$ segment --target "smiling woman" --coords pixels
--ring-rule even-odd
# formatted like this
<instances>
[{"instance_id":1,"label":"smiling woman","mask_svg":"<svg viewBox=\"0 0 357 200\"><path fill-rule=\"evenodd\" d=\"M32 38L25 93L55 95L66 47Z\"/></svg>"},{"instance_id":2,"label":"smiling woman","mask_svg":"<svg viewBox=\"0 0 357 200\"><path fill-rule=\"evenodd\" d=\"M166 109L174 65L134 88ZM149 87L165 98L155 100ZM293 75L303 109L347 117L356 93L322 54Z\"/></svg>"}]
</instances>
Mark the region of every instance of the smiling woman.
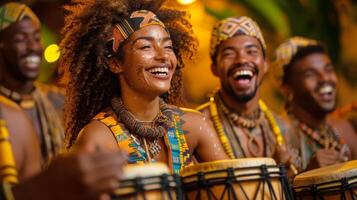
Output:
<instances>
[{"instance_id":1,"label":"smiling woman","mask_svg":"<svg viewBox=\"0 0 357 200\"><path fill-rule=\"evenodd\" d=\"M115 149L119 148L129 153L128 163L142 163L154 161L166 162L170 167L172 173L179 173L182 167L188 165L192 162L191 155L195 154L198 161L208 161L227 158L211 126L200 114L170 105L179 99L182 79L181 71L184 66L184 59L191 59L196 48L196 41L192 35L191 25L185 17L185 13L177 10L161 7L160 0L156 2L135 0L100 0L94 1L82 0L71 6L66 7L70 14L66 17L66 25L63 31L64 38L61 44L63 58L62 62L63 70L70 76L68 91L67 119L68 147L74 146L80 149L88 145L92 145L106 149Z\"/></svg>"}]
</instances>

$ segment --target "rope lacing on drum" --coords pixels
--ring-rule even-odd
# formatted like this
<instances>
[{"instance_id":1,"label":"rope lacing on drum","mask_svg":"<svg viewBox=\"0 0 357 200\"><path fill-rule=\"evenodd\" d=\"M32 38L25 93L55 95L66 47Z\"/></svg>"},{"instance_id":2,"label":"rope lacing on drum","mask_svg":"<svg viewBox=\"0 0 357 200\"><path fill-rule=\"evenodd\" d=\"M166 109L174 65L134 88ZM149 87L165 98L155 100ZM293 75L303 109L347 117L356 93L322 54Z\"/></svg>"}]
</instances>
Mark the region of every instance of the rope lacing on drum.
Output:
<instances>
[{"instance_id":1,"label":"rope lacing on drum","mask_svg":"<svg viewBox=\"0 0 357 200\"><path fill-rule=\"evenodd\" d=\"M203 172L199 172L198 175L198 185L200 186L198 192L196 193L195 200L199 200L201 196L201 190L202 190L201 188L205 189L209 200L218 200L218 199L214 194L210 188L209 184L206 180L205 178L205 174Z\"/></svg>"},{"instance_id":2,"label":"rope lacing on drum","mask_svg":"<svg viewBox=\"0 0 357 200\"><path fill-rule=\"evenodd\" d=\"M137 177L135 183L135 187L137 192L134 198L134 200L138 200L139 195L142 195L143 199L143 200L147 200L145 196L145 191L144 187L143 180L141 177Z\"/></svg>"},{"instance_id":3,"label":"rope lacing on drum","mask_svg":"<svg viewBox=\"0 0 357 200\"><path fill-rule=\"evenodd\" d=\"M281 193L281 199L284 199L284 194L286 195L285 198L285 199L290 200L294 199L294 198L292 190L291 185L288 180L286 176L286 170L285 165L281 164L279 166L279 177L281 184L282 187L284 192Z\"/></svg>"},{"instance_id":4,"label":"rope lacing on drum","mask_svg":"<svg viewBox=\"0 0 357 200\"><path fill-rule=\"evenodd\" d=\"M177 194L176 195L176 199L179 200L183 199L183 194L182 185L181 178L178 174L174 174L173 177L174 177L174 181L176 185L174 186L176 186L176 190Z\"/></svg>"},{"instance_id":5,"label":"rope lacing on drum","mask_svg":"<svg viewBox=\"0 0 357 200\"><path fill-rule=\"evenodd\" d=\"M227 172L228 174L227 178L225 182L225 187L221 196L221 200L224 197L226 192L228 193L228 200L231 200L231 196L233 200L238 200L237 195L235 189L234 191L233 182L235 181L235 177L234 170L233 168L227 168ZM244 190L242 190L246 198L247 198L248 200L247 195ZM240 183L239 185L241 186Z\"/></svg>"},{"instance_id":6,"label":"rope lacing on drum","mask_svg":"<svg viewBox=\"0 0 357 200\"><path fill-rule=\"evenodd\" d=\"M354 191L354 186L349 183L349 178L345 177L344 177L340 180L341 184L341 188L342 192L341 191L342 198L341 196L342 200L346 200L347 199L347 195L349 194L352 200L353 199L357 199L357 195ZM348 191L348 194L345 193Z\"/></svg>"},{"instance_id":7,"label":"rope lacing on drum","mask_svg":"<svg viewBox=\"0 0 357 200\"><path fill-rule=\"evenodd\" d=\"M169 182L168 178L169 176L168 174L165 174L161 175L160 180L160 182L162 189L163 196L165 192L166 192L169 198L169 200L173 200L171 193L169 189Z\"/></svg>"},{"instance_id":8,"label":"rope lacing on drum","mask_svg":"<svg viewBox=\"0 0 357 200\"><path fill-rule=\"evenodd\" d=\"M267 166L266 165L262 165L260 166L261 172L261 182L260 180L256 191L254 197L254 199L257 199L258 192L261 187L263 188L263 192L261 193L265 194L265 184L267 184L268 185L270 198L273 200L277 200L278 199L276 195L273 187L271 181Z\"/></svg>"},{"instance_id":9,"label":"rope lacing on drum","mask_svg":"<svg viewBox=\"0 0 357 200\"><path fill-rule=\"evenodd\" d=\"M313 200L318 200L318 193L317 195L318 190L316 185L314 184L313 183L310 187L310 191L312 192L313 196Z\"/></svg>"}]
</instances>

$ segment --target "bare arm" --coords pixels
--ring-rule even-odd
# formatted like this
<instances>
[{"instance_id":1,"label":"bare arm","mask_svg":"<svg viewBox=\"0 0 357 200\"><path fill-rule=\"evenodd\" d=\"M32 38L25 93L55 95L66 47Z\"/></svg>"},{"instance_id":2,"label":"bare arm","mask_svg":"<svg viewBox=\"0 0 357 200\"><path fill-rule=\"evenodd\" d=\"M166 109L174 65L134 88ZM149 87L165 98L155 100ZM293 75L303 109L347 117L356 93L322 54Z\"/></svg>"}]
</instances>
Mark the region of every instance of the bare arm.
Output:
<instances>
[{"instance_id":1,"label":"bare arm","mask_svg":"<svg viewBox=\"0 0 357 200\"><path fill-rule=\"evenodd\" d=\"M205 118L202 114L194 112L185 112L182 117L183 121L183 129L186 135L186 139L190 149L195 156L199 162L207 162L216 160L220 160L229 159L225 152L213 127L212 128L212 123L210 123L209 119Z\"/></svg>"},{"instance_id":2,"label":"bare arm","mask_svg":"<svg viewBox=\"0 0 357 200\"><path fill-rule=\"evenodd\" d=\"M349 121L342 119L338 119L340 120L334 120L333 126L334 125L338 131L338 132L343 140L349 147L351 151L352 156L351 154L352 159L357 159L357 145L355 145L357 141L357 134Z\"/></svg>"},{"instance_id":3,"label":"bare arm","mask_svg":"<svg viewBox=\"0 0 357 200\"><path fill-rule=\"evenodd\" d=\"M118 150L118 146L114 137L112 133L109 128L99 121L94 120L84 127L78 136L78 137L74 145L75 149L80 151L84 149L89 145L89 146L93 146L97 148L111 150Z\"/></svg>"},{"instance_id":4,"label":"bare arm","mask_svg":"<svg viewBox=\"0 0 357 200\"><path fill-rule=\"evenodd\" d=\"M19 108L16 105L4 104L2 105L3 111L3 115L8 129L10 134L10 139L14 155L19 176L20 182L39 173L41 169L41 156L40 147L39 143L38 138L30 121L25 113Z\"/></svg>"}]
</instances>

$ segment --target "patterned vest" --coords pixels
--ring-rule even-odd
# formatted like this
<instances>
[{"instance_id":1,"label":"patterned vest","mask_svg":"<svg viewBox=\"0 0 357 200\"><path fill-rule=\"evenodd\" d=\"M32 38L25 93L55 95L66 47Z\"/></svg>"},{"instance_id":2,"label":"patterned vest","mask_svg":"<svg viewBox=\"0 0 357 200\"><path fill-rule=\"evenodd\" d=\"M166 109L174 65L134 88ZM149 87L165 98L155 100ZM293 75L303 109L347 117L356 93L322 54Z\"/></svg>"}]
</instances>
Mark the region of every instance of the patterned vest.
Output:
<instances>
[{"instance_id":1,"label":"patterned vest","mask_svg":"<svg viewBox=\"0 0 357 200\"><path fill-rule=\"evenodd\" d=\"M174 114L173 118L173 122L174 126L169 129L167 134L164 137L165 144L168 150L168 164L172 174L180 174L180 170L184 167L188 165L192 164L192 160L186 140L184 134L182 130L180 116ZM111 115L107 113L101 112L94 119L99 121L106 125L109 128L116 139L119 148L128 152L129 156L128 161L129 164L140 163L145 163L147 155L144 149L136 142L134 140L127 131L124 131L121 124Z\"/></svg>"}]
</instances>

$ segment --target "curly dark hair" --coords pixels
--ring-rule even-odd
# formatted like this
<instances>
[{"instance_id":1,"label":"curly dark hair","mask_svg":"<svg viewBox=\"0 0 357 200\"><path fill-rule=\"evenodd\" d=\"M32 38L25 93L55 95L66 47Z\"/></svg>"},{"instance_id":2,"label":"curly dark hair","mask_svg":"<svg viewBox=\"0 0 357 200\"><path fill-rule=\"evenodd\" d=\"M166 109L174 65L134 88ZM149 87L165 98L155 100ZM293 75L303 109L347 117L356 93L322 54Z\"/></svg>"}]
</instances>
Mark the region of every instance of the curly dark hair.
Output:
<instances>
[{"instance_id":1,"label":"curly dark hair","mask_svg":"<svg viewBox=\"0 0 357 200\"><path fill-rule=\"evenodd\" d=\"M168 103L175 104L181 95L182 83L182 69L184 66L184 60L192 60L197 48L197 40L193 36L192 27L187 18L186 12L168 8L162 6L164 0L76 0L64 7L66 12L65 25L62 31L63 38L60 45L61 49L60 73L67 78L68 83L66 104L65 109L66 138L67 148L70 148L74 143L81 129L99 112L110 105L110 101L114 95L120 95L120 87L115 74L108 70L108 59L105 55L106 51L106 42L112 26L117 23L122 18L129 17L130 13L137 10L145 9L154 12L160 20L164 23L170 34L173 44L174 51L176 55L178 62L171 84L170 90L161 97ZM119 50L118 59L121 59L123 51Z\"/></svg>"},{"instance_id":2,"label":"curly dark hair","mask_svg":"<svg viewBox=\"0 0 357 200\"><path fill-rule=\"evenodd\" d=\"M328 54L327 50L323 44L318 44L314 45L309 45L304 47L300 47L297 49L297 53L293 56L290 62L284 68L283 79L283 84L288 84L294 74L292 74L292 68L296 62L308 56L309 55L316 53Z\"/></svg>"}]
</instances>

